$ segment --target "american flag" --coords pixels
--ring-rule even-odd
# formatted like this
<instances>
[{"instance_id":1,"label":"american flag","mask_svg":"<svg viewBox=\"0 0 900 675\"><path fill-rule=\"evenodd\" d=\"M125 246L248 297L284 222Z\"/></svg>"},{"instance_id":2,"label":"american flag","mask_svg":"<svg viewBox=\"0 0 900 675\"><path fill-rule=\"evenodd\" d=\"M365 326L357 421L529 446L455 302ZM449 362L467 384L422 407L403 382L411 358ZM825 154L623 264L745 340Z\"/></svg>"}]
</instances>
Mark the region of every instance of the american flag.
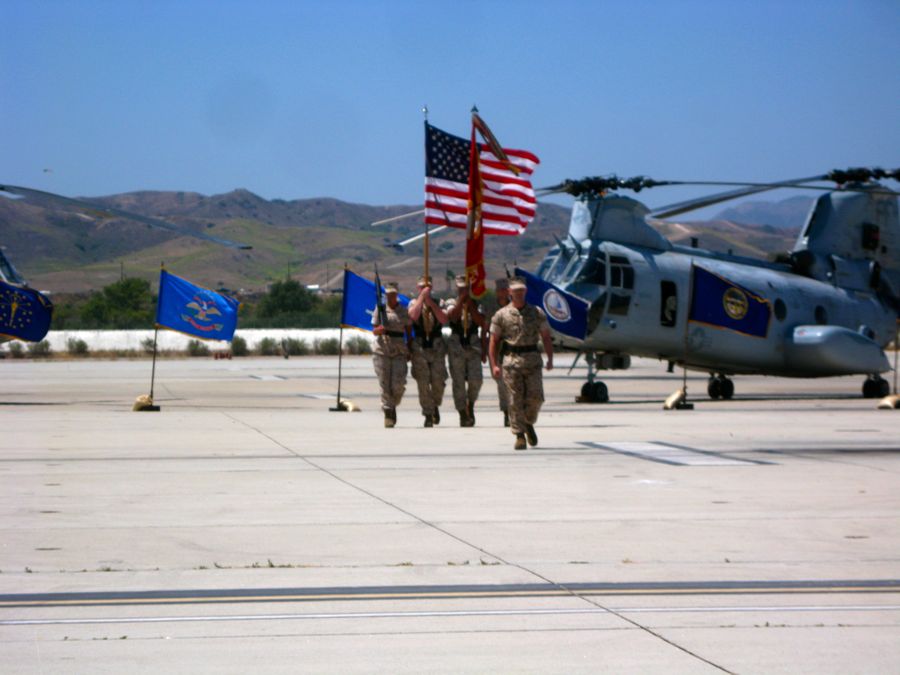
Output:
<instances>
[{"instance_id":1,"label":"american flag","mask_svg":"<svg viewBox=\"0 0 900 675\"><path fill-rule=\"evenodd\" d=\"M522 233L535 214L536 202L534 191L529 178L539 161L535 155L527 151L503 149L510 161L519 171L518 175L497 158L488 146L479 143L479 170L482 180L482 225L484 234L514 235ZM425 223L466 229L469 195L469 157L470 141L447 133L426 123Z\"/></svg>"}]
</instances>

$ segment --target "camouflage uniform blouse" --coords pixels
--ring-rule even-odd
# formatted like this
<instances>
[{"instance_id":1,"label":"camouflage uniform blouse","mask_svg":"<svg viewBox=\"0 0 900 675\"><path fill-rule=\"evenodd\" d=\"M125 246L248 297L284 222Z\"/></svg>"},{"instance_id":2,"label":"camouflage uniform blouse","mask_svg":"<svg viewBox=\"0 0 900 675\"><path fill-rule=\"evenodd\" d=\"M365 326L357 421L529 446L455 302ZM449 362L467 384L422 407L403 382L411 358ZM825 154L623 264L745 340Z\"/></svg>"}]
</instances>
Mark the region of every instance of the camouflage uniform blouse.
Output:
<instances>
[{"instance_id":1,"label":"camouflage uniform blouse","mask_svg":"<svg viewBox=\"0 0 900 675\"><path fill-rule=\"evenodd\" d=\"M377 338L374 353L390 357L405 357L408 353L405 336L405 331L409 321L407 307L398 304L396 308L385 305L387 322L384 328L394 335L385 334ZM372 321L373 326L380 325L377 308L373 314Z\"/></svg>"},{"instance_id":2,"label":"camouflage uniform blouse","mask_svg":"<svg viewBox=\"0 0 900 675\"><path fill-rule=\"evenodd\" d=\"M522 347L539 346L541 330L549 327L543 310L527 303L520 311L511 303L496 311L491 321L491 334L496 335L506 344L516 347ZM517 363L523 363L535 358L541 360L540 351L515 354L507 351L504 357L504 364Z\"/></svg>"}]
</instances>

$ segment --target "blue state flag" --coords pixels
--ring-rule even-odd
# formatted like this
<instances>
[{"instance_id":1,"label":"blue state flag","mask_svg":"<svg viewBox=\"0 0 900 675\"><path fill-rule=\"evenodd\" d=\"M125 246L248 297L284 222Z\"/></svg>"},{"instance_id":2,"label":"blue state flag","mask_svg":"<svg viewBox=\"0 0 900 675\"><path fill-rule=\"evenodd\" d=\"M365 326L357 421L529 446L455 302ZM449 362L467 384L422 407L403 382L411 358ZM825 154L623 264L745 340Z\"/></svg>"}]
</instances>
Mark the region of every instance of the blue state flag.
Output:
<instances>
[{"instance_id":1,"label":"blue state flag","mask_svg":"<svg viewBox=\"0 0 900 675\"><path fill-rule=\"evenodd\" d=\"M771 307L768 301L736 283L730 281L701 267L694 265L692 269L692 282L693 288L689 316L689 320L717 327L724 328L754 337L766 337L771 317Z\"/></svg>"},{"instance_id":2,"label":"blue state flag","mask_svg":"<svg viewBox=\"0 0 900 675\"><path fill-rule=\"evenodd\" d=\"M566 292L541 278L517 267L514 274L525 279L527 287L526 301L540 308L545 312L550 327L557 332L579 340L585 340L587 329L587 320L589 305L588 301Z\"/></svg>"},{"instance_id":3,"label":"blue state flag","mask_svg":"<svg viewBox=\"0 0 900 675\"><path fill-rule=\"evenodd\" d=\"M236 299L195 285L161 269L156 325L204 339L231 341L236 328L239 303Z\"/></svg>"},{"instance_id":4,"label":"blue state flag","mask_svg":"<svg viewBox=\"0 0 900 675\"><path fill-rule=\"evenodd\" d=\"M50 327L53 305L47 297L35 290L6 283L0 280L0 336L32 342L40 342L46 335Z\"/></svg>"},{"instance_id":5,"label":"blue state flag","mask_svg":"<svg viewBox=\"0 0 900 675\"><path fill-rule=\"evenodd\" d=\"M373 330L372 317L375 311L376 303L375 283L356 274L348 269L345 270L341 318L341 326L357 328L368 331ZM405 306L409 305L409 298L401 294L397 296L401 305ZM384 291L382 287L382 295Z\"/></svg>"}]
</instances>

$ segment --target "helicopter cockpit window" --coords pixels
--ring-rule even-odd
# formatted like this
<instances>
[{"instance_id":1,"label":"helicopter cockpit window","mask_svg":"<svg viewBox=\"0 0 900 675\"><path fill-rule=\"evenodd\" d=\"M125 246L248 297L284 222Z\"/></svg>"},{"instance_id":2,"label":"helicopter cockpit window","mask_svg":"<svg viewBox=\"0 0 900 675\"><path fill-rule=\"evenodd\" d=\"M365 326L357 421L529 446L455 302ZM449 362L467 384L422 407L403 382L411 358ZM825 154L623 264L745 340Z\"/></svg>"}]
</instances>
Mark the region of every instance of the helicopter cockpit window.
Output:
<instances>
[{"instance_id":1,"label":"helicopter cockpit window","mask_svg":"<svg viewBox=\"0 0 900 675\"><path fill-rule=\"evenodd\" d=\"M605 265L599 258L588 258L581 270L578 277L578 281L593 284L606 285L606 270Z\"/></svg>"},{"instance_id":2,"label":"helicopter cockpit window","mask_svg":"<svg viewBox=\"0 0 900 675\"><path fill-rule=\"evenodd\" d=\"M634 285L634 270L629 263L627 258L620 256L610 256L610 286L625 289L633 289Z\"/></svg>"},{"instance_id":3,"label":"helicopter cockpit window","mask_svg":"<svg viewBox=\"0 0 900 675\"><path fill-rule=\"evenodd\" d=\"M563 273L570 262L573 256L564 251L563 250L553 263L548 273L544 278L552 281L562 278Z\"/></svg>"},{"instance_id":4,"label":"helicopter cockpit window","mask_svg":"<svg viewBox=\"0 0 900 675\"><path fill-rule=\"evenodd\" d=\"M555 260L556 259L547 255L542 261L536 272L537 277L545 278L545 274L550 268Z\"/></svg>"}]
</instances>

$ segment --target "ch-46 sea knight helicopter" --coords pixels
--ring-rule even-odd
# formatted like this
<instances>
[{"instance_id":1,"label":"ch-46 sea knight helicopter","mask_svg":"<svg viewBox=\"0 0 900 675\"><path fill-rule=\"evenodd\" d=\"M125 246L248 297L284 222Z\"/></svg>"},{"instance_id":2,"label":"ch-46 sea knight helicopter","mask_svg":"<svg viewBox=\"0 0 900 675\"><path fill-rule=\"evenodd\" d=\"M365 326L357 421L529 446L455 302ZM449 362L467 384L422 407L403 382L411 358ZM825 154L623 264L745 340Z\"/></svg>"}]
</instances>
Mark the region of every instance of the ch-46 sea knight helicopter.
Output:
<instances>
[{"instance_id":1,"label":"ch-46 sea knight helicopter","mask_svg":"<svg viewBox=\"0 0 900 675\"><path fill-rule=\"evenodd\" d=\"M629 368L631 356L651 357L709 373L708 392L713 399L730 399L735 392L731 375L752 374L805 378L858 374L867 375L861 391L866 398L887 396L890 385L879 374L891 370L883 348L895 337L900 306L900 223L896 193L876 181L880 179L900 180L900 170L850 169L802 179L763 184L653 180L645 177L621 179L614 176L570 180L543 190L543 194L566 193L576 197L567 236L548 252L535 273L543 279L590 302L587 335L582 342L557 333L556 341L579 350L588 364L588 378L581 391L581 401L604 402L610 399L606 385L595 377L596 370ZM792 251L771 262L674 245L651 226L654 221L765 190L788 187L825 190L813 205ZM692 313L697 269L720 279L723 291L713 298L730 317L739 319L754 302L764 311L765 324L753 334L700 322ZM637 200L612 193L619 189L639 190L664 185L740 185L744 187L651 211ZM816 187L809 184L830 181L833 187Z\"/></svg>"}]
</instances>

